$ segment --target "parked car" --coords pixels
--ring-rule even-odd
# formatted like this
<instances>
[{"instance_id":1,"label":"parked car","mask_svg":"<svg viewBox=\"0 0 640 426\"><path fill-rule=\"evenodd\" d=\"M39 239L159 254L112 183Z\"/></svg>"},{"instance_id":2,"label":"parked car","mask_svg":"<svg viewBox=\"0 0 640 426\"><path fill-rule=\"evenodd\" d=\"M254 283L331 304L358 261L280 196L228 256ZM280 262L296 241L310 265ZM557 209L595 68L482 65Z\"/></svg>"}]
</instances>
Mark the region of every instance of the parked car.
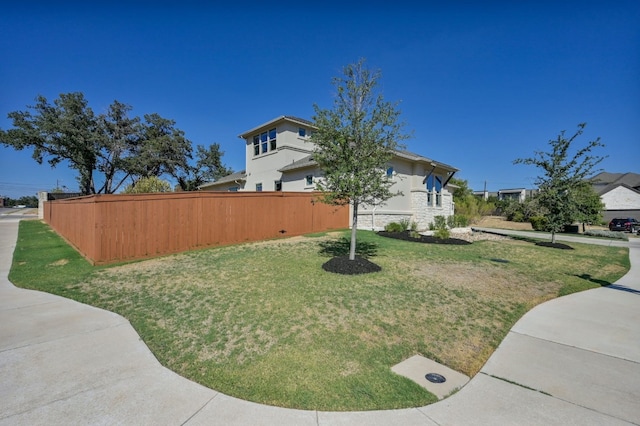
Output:
<instances>
[{"instance_id":1,"label":"parked car","mask_svg":"<svg viewBox=\"0 0 640 426\"><path fill-rule=\"evenodd\" d=\"M640 222L633 218L615 218L610 221L609 226L609 230L614 231L635 232L640 226Z\"/></svg>"}]
</instances>

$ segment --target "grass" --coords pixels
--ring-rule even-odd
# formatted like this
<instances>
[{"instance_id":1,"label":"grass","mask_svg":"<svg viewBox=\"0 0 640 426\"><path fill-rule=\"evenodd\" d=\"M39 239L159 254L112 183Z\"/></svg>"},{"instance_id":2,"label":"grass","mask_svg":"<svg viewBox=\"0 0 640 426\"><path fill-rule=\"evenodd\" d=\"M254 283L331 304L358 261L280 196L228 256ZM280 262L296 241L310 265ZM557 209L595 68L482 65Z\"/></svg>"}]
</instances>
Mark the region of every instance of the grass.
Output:
<instances>
[{"instance_id":1,"label":"grass","mask_svg":"<svg viewBox=\"0 0 640 426\"><path fill-rule=\"evenodd\" d=\"M613 283L629 269L628 249L577 244L569 253L514 240L477 242L467 246L448 246L412 243L380 237L370 232L358 232L360 251L384 269L380 273L355 276L342 276L322 271L321 264L345 249L348 232L294 238L197 251L156 259L107 267L92 267L45 225L38 221L22 221L10 279L18 286L52 292L126 316L162 364L188 378L229 395L266 404L303 409L334 410L367 410L422 406L436 401L436 397L411 381L391 372L390 367L418 353L471 376L476 374L515 322L533 306L562 294ZM504 264L491 259L509 260Z\"/></svg>"}]
</instances>

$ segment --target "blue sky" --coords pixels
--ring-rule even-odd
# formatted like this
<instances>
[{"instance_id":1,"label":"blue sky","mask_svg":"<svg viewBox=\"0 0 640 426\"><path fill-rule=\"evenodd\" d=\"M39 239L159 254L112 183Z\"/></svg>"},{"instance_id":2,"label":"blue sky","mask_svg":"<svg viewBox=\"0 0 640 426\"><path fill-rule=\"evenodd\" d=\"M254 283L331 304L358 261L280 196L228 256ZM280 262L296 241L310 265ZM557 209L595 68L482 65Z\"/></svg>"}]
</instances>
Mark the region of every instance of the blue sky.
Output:
<instances>
[{"instance_id":1,"label":"blue sky","mask_svg":"<svg viewBox=\"0 0 640 426\"><path fill-rule=\"evenodd\" d=\"M382 70L380 89L387 101L399 101L402 117L413 137L405 143L408 150L460 168L457 177L467 180L473 189L529 188L539 173L534 167L512 164L513 160L547 150L549 139L555 139L562 129L572 135L578 123L588 122L585 132L577 141L582 145L600 136L606 147L596 153L609 156L601 165L608 172L639 172L638 159L640 132L640 1L497 1L353 2L213 2L207 5L196 1L70 2L2 2L0 17L0 129L10 129L9 111L25 110L39 93L52 102L60 93L83 92L94 112L102 113L115 99L133 107L132 115L157 114L172 119L194 145L218 142L224 151L223 161L235 170L244 169L244 149L239 134L282 114L311 119L314 104L330 109L333 102L332 78L340 75L343 66L364 57L369 67ZM0 147L0 195L16 197L64 185L71 190L77 189L76 174L64 163L52 170L48 164L38 165L29 152Z\"/></svg>"}]
</instances>

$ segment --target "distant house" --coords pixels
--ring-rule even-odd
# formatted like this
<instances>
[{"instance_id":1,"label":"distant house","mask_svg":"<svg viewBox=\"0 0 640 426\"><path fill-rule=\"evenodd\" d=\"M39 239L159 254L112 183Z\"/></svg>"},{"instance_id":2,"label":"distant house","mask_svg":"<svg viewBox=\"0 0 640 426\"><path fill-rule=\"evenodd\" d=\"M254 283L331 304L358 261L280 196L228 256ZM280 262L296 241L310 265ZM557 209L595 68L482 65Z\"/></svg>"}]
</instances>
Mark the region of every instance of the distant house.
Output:
<instances>
[{"instance_id":1,"label":"distant house","mask_svg":"<svg viewBox=\"0 0 640 426\"><path fill-rule=\"evenodd\" d=\"M246 167L244 171L226 176L214 182L203 184L198 189L213 191L314 191L318 180L324 179L322 172L313 158L314 145L311 140L311 135L316 128L311 121L291 116L281 116L238 135L245 143ZM388 222L397 222L404 219L416 222L419 229L426 229L437 215L448 217L454 214L454 206L452 194L447 187L448 182L459 169L414 153L403 151L396 151L393 158L382 172L393 182L392 191L401 191L402 195L394 197L379 205L361 206L358 213L358 229L382 229Z\"/></svg>"},{"instance_id":2,"label":"distant house","mask_svg":"<svg viewBox=\"0 0 640 426\"><path fill-rule=\"evenodd\" d=\"M514 188L516 189L501 189L497 191L493 192L485 191L474 191L473 194L477 197L482 198L486 200L490 197L494 197L500 200L507 200L511 199L516 200L519 202L524 202L528 198L532 197L540 191L536 189Z\"/></svg>"},{"instance_id":3,"label":"distant house","mask_svg":"<svg viewBox=\"0 0 640 426\"><path fill-rule=\"evenodd\" d=\"M622 218L633 217L640 221L640 174L634 173L616 173L602 172L588 180L592 185L595 192L600 196L605 208L603 215L603 219L607 222L616 217Z\"/></svg>"}]
</instances>

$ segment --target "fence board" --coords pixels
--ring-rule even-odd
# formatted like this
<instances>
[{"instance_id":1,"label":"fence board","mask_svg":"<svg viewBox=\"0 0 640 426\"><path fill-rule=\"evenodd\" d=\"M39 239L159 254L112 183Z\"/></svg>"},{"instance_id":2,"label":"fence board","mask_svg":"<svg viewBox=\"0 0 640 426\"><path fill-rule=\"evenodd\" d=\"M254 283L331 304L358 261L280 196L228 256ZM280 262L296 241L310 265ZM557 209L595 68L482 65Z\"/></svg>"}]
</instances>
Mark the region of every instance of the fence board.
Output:
<instances>
[{"instance_id":1,"label":"fence board","mask_svg":"<svg viewBox=\"0 0 640 426\"><path fill-rule=\"evenodd\" d=\"M176 193L113 195L99 195L46 202L44 206L44 220L57 232L94 264L103 264L145 258L213 246L224 245L347 228L349 224L349 211L347 207L336 207L317 202L315 193L272 192L250 193L194 192Z\"/></svg>"}]
</instances>

